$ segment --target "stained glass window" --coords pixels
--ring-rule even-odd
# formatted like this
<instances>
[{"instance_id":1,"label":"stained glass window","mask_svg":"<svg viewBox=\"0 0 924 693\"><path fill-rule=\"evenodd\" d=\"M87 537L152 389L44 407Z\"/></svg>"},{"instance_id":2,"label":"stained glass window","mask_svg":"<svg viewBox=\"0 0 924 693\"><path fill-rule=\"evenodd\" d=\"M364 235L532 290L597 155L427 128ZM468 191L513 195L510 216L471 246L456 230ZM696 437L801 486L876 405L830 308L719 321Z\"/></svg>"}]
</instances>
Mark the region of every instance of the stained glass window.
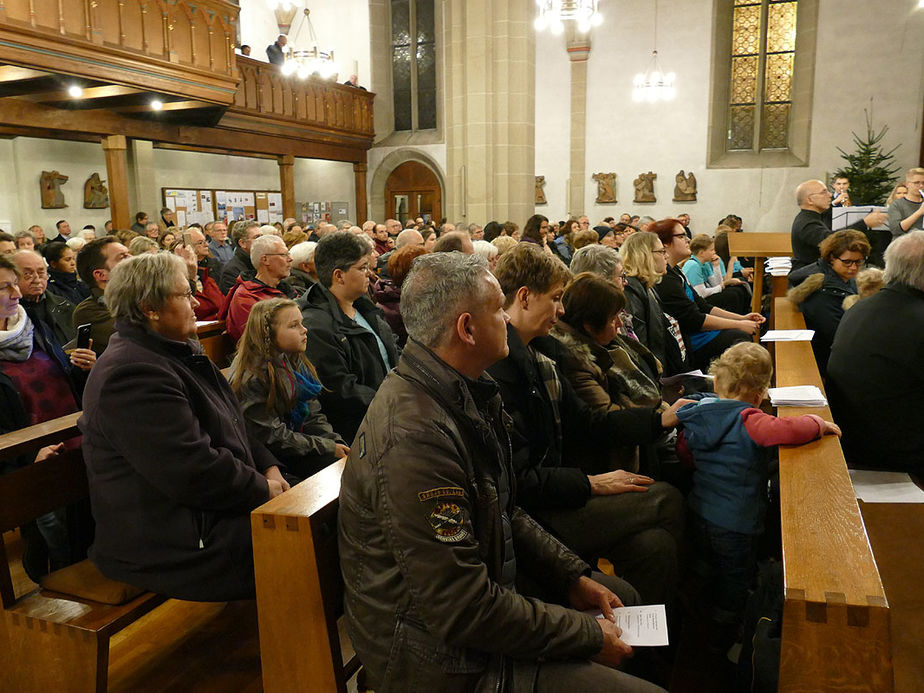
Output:
<instances>
[{"instance_id":1,"label":"stained glass window","mask_svg":"<svg viewBox=\"0 0 924 693\"><path fill-rule=\"evenodd\" d=\"M391 0L393 97L395 131L405 131L435 128L437 123L436 110L436 58L434 8L434 0Z\"/></svg>"},{"instance_id":2,"label":"stained glass window","mask_svg":"<svg viewBox=\"0 0 924 693\"><path fill-rule=\"evenodd\" d=\"M733 8L728 123L726 148L730 151L759 151L788 148L789 144L796 34L797 0L734 0Z\"/></svg>"}]
</instances>

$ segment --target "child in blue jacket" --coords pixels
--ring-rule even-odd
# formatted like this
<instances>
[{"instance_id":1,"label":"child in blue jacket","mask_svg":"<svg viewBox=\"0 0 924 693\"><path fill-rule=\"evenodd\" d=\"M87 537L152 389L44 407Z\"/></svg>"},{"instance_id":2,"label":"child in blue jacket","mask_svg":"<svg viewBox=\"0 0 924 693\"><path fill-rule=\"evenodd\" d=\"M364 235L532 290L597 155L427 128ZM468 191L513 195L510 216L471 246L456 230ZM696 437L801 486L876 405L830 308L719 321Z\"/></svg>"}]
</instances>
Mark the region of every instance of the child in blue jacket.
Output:
<instances>
[{"instance_id":1,"label":"child in blue jacket","mask_svg":"<svg viewBox=\"0 0 924 693\"><path fill-rule=\"evenodd\" d=\"M755 566L755 545L762 530L767 498L768 448L782 444L796 445L806 443L827 434L841 436L838 426L812 414L781 419L758 410L770 384L772 365L769 353L760 345L747 341L730 347L710 367L718 397L707 397L678 409L677 415L684 427L678 443L678 453L692 456L695 469L688 501L693 514L693 532L697 542L698 557L706 561L715 575L714 592L715 611L713 617L718 623L735 624L741 619Z\"/></svg>"}]
</instances>

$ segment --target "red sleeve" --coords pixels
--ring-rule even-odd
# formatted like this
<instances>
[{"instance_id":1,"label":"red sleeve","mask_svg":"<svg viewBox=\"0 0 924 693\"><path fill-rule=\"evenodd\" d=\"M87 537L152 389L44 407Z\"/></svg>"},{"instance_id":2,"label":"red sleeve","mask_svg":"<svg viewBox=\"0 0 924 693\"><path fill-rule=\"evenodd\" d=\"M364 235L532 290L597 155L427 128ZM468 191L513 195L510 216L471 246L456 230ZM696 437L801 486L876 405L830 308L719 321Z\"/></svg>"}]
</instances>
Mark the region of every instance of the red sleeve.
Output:
<instances>
[{"instance_id":1,"label":"red sleeve","mask_svg":"<svg viewBox=\"0 0 924 693\"><path fill-rule=\"evenodd\" d=\"M746 430L750 437L759 445L766 447L783 444L797 445L811 441L821 436L822 428L815 417L807 415L782 419L765 413L755 408L747 408L740 413Z\"/></svg>"}]
</instances>

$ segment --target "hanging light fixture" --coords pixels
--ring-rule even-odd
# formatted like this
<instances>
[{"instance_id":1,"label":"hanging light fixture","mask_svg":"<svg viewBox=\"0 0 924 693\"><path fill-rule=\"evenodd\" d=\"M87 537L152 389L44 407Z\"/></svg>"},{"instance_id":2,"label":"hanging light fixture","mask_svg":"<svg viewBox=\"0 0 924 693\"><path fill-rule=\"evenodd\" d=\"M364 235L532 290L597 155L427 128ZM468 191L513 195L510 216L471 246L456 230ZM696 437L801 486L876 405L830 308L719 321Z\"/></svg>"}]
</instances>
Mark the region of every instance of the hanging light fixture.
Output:
<instances>
[{"instance_id":1,"label":"hanging light fixture","mask_svg":"<svg viewBox=\"0 0 924 693\"><path fill-rule=\"evenodd\" d=\"M572 21L576 22L578 30L583 33L587 32L593 27L602 24L603 19L598 9L598 0L536 0L539 10L534 26L537 31L543 31L548 27L553 34L559 35L564 31L564 21Z\"/></svg>"},{"instance_id":2,"label":"hanging light fixture","mask_svg":"<svg viewBox=\"0 0 924 693\"><path fill-rule=\"evenodd\" d=\"M331 79L338 73L333 50L323 52L318 47L318 41L310 17L310 10L306 8L302 11L306 20L298 28L291 41L293 48L286 54L286 58L281 70L284 75L294 75L303 80L314 74L318 75L324 79ZM312 47L310 50L294 49L295 41L303 24L307 24Z\"/></svg>"},{"instance_id":3,"label":"hanging light fixture","mask_svg":"<svg viewBox=\"0 0 924 693\"><path fill-rule=\"evenodd\" d=\"M636 74L634 81L633 100L637 102L645 101L652 103L660 100L667 101L672 100L676 94L674 86L675 74L671 72L665 73L661 66L658 57L657 44L658 2L655 0L654 33L654 48L645 72Z\"/></svg>"}]
</instances>

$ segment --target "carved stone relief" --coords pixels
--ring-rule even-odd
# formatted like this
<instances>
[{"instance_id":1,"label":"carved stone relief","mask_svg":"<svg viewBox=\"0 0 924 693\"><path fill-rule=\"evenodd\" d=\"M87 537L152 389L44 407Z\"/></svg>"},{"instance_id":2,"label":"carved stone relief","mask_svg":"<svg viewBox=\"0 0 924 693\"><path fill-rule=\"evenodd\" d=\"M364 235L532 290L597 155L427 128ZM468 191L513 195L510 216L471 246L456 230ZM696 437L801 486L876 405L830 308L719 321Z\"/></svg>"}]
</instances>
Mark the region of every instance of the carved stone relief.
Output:
<instances>
[{"instance_id":1,"label":"carved stone relief","mask_svg":"<svg viewBox=\"0 0 924 693\"><path fill-rule=\"evenodd\" d=\"M547 200L544 191L544 187L546 182L544 176L535 176L535 204L547 204Z\"/></svg>"},{"instance_id":2,"label":"carved stone relief","mask_svg":"<svg viewBox=\"0 0 924 693\"><path fill-rule=\"evenodd\" d=\"M63 175L57 171L42 171L40 180L41 202L42 209L55 209L67 207L62 190L60 188L61 185L68 181L68 176Z\"/></svg>"},{"instance_id":3,"label":"carved stone relief","mask_svg":"<svg viewBox=\"0 0 924 693\"><path fill-rule=\"evenodd\" d=\"M653 188L653 183L657 176L654 172L649 171L646 173L640 173L633 183L635 192L634 203L655 203L656 199Z\"/></svg>"},{"instance_id":4,"label":"carved stone relief","mask_svg":"<svg viewBox=\"0 0 924 693\"><path fill-rule=\"evenodd\" d=\"M684 170L680 170L675 177L675 184L673 201L697 201L697 181L692 171L686 176Z\"/></svg>"},{"instance_id":5,"label":"carved stone relief","mask_svg":"<svg viewBox=\"0 0 924 693\"><path fill-rule=\"evenodd\" d=\"M96 171L86 181L84 187L84 208L91 209L102 209L109 206L109 195L107 186Z\"/></svg>"},{"instance_id":6,"label":"carved stone relief","mask_svg":"<svg viewBox=\"0 0 924 693\"><path fill-rule=\"evenodd\" d=\"M592 178L597 184L597 196L595 202L599 204L617 203L615 188L616 173L593 173Z\"/></svg>"}]
</instances>

